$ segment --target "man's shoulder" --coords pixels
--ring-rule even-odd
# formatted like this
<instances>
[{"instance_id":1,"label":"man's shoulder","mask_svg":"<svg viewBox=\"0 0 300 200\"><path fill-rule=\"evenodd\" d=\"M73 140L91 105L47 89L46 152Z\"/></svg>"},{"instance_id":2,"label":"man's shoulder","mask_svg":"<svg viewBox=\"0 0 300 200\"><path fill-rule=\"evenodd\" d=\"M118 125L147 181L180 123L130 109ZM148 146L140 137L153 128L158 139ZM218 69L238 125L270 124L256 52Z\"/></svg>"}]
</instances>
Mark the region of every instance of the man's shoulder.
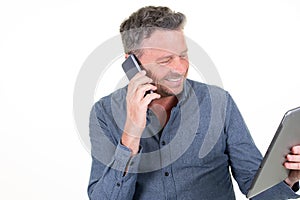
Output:
<instances>
[{"instance_id":1,"label":"man's shoulder","mask_svg":"<svg viewBox=\"0 0 300 200\"><path fill-rule=\"evenodd\" d=\"M226 94L229 93L220 86L204 83L197 81L189 79L187 79L187 82L196 93L197 94L205 95L206 94L217 93L222 94Z\"/></svg>"},{"instance_id":2,"label":"man's shoulder","mask_svg":"<svg viewBox=\"0 0 300 200\"><path fill-rule=\"evenodd\" d=\"M121 103L125 101L126 97L127 90L127 86L120 88L111 93L107 95L102 97L95 102L94 105L94 106L98 107L97 106L107 107L105 108L111 107L112 103L115 102Z\"/></svg>"}]
</instances>

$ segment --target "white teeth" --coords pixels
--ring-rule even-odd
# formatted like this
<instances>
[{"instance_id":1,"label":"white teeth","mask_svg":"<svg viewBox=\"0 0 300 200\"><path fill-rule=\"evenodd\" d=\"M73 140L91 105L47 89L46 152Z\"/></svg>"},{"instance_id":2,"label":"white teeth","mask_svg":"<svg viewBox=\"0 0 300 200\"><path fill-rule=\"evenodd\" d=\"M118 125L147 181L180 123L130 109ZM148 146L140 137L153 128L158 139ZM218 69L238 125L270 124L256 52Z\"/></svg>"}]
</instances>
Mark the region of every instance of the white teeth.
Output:
<instances>
[{"instance_id":1,"label":"white teeth","mask_svg":"<svg viewBox=\"0 0 300 200\"><path fill-rule=\"evenodd\" d=\"M167 79L167 80L172 82L176 82L181 80L181 78L173 78L171 79Z\"/></svg>"}]
</instances>

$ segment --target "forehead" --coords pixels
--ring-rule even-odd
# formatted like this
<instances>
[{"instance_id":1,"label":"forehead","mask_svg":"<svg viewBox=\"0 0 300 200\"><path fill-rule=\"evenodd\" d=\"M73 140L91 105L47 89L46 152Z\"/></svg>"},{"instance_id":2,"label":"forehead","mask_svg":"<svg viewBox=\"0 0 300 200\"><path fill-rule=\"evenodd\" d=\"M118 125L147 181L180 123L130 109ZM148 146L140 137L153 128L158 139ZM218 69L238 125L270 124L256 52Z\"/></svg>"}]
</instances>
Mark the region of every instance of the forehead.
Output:
<instances>
[{"instance_id":1,"label":"forehead","mask_svg":"<svg viewBox=\"0 0 300 200\"><path fill-rule=\"evenodd\" d=\"M162 52L168 52L176 54L180 54L182 52L187 49L186 43L183 31L181 30L157 30L152 33L150 37L143 40L141 47L142 49L147 51L158 50Z\"/></svg>"}]
</instances>

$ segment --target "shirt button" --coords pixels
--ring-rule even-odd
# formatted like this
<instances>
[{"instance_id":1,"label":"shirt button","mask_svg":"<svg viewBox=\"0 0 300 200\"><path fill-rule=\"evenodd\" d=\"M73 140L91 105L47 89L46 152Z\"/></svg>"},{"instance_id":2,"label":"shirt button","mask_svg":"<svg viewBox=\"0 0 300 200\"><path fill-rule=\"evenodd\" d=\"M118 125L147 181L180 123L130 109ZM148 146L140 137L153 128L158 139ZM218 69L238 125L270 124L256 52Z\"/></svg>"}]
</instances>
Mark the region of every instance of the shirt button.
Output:
<instances>
[{"instance_id":1,"label":"shirt button","mask_svg":"<svg viewBox=\"0 0 300 200\"><path fill-rule=\"evenodd\" d=\"M169 172L165 172L165 176L169 176Z\"/></svg>"},{"instance_id":2,"label":"shirt button","mask_svg":"<svg viewBox=\"0 0 300 200\"><path fill-rule=\"evenodd\" d=\"M161 144L164 145L167 143L164 141L163 140Z\"/></svg>"},{"instance_id":3,"label":"shirt button","mask_svg":"<svg viewBox=\"0 0 300 200\"><path fill-rule=\"evenodd\" d=\"M118 182L117 185L119 187L122 185Z\"/></svg>"}]
</instances>

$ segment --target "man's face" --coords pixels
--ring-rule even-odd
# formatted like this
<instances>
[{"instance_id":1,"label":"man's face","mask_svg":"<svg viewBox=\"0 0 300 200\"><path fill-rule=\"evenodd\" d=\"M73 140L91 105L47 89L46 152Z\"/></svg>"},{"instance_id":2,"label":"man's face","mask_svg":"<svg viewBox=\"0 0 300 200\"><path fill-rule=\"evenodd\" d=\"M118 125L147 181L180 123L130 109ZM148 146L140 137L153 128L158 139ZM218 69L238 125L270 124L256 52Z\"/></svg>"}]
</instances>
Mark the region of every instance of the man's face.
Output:
<instances>
[{"instance_id":1,"label":"man's face","mask_svg":"<svg viewBox=\"0 0 300 200\"><path fill-rule=\"evenodd\" d=\"M147 72L147 76L151 77L157 87L157 92L163 96L178 95L183 89L183 83L188 71L189 65L187 53L187 48L184 36L183 31L175 31L167 30L169 31L156 30L151 36L150 38L145 39L142 43L143 55L138 59L142 62L143 67Z\"/></svg>"}]
</instances>

